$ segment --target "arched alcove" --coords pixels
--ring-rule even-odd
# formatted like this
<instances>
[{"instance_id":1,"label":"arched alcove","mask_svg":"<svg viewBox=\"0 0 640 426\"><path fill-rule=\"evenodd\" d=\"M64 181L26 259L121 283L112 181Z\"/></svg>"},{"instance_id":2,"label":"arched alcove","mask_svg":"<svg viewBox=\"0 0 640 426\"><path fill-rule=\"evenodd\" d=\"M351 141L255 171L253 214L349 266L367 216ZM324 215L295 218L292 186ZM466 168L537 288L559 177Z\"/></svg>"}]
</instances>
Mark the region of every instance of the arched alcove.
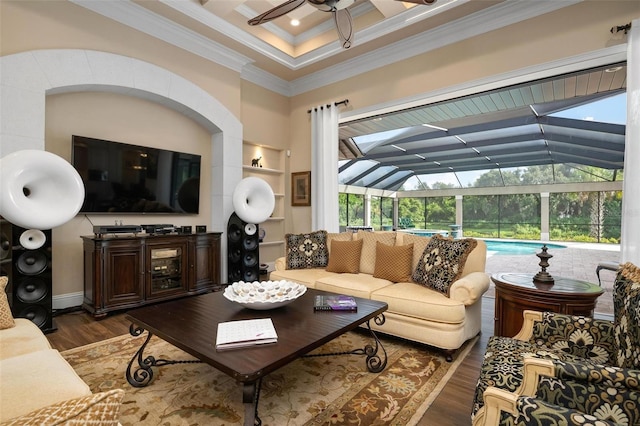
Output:
<instances>
[{"instance_id":1,"label":"arched alcove","mask_svg":"<svg viewBox=\"0 0 640 426\"><path fill-rule=\"evenodd\" d=\"M211 132L212 163L211 164L212 193L207 198L211 204L211 231L225 232L227 219L233 211L232 200L233 190L242 177L242 125L226 107L204 90L186 79L161 67L133 58L105 52L71 49L52 49L25 52L1 57L0 64L2 89L0 93L0 157L21 149L45 149L45 103L47 95L69 92L96 91L120 93L153 101L186 115ZM226 259L226 245L222 244L222 259ZM226 276L226 265L221 261L222 276Z\"/></svg>"}]
</instances>

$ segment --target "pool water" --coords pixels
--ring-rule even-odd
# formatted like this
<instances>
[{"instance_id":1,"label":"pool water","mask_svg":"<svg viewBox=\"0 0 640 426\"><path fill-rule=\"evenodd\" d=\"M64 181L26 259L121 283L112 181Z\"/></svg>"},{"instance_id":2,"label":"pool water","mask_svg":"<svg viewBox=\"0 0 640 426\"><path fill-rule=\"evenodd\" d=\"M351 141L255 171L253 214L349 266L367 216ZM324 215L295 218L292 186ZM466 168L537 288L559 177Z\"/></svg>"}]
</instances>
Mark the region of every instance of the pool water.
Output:
<instances>
[{"instance_id":1,"label":"pool water","mask_svg":"<svg viewBox=\"0 0 640 426\"><path fill-rule=\"evenodd\" d=\"M531 242L511 240L484 240L487 245L487 252L491 255L528 255L540 253L544 242ZM450 231L442 230L427 230L410 230L411 233L423 236L432 236L435 234L440 234L444 236L448 236ZM546 243L546 246L551 250L562 249L567 247L560 244Z\"/></svg>"},{"instance_id":2,"label":"pool water","mask_svg":"<svg viewBox=\"0 0 640 426\"><path fill-rule=\"evenodd\" d=\"M505 241L485 240L487 247L487 251L489 254L500 255L526 255L535 254L540 252L544 242L532 242L510 241ZM566 248L564 245L547 243L545 244L550 250L554 250Z\"/></svg>"}]
</instances>

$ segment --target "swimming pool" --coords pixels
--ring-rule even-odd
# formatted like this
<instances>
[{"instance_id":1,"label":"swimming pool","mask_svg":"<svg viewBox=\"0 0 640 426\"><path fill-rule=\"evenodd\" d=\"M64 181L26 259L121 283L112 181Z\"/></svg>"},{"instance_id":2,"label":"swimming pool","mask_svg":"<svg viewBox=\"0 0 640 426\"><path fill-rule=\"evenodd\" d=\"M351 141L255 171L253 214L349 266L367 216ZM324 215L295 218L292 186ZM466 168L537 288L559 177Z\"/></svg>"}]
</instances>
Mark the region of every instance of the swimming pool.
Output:
<instances>
[{"instance_id":1,"label":"swimming pool","mask_svg":"<svg viewBox=\"0 0 640 426\"><path fill-rule=\"evenodd\" d=\"M544 242L532 242L513 240L484 240L487 245L487 251L489 255L529 255L539 253ZM445 236L449 236L449 231L443 230L408 230L410 233L423 236L431 236L438 234ZM566 246L559 244L547 243L546 244L548 248L553 250L566 248Z\"/></svg>"},{"instance_id":2,"label":"swimming pool","mask_svg":"<svg viewBox=\"0 0 640 426\"><path fill-rule=\"evenodd\" d=\"M544 242L506 241L484 240L487 245L487 250L488 254L499 255L529 255L539 253L543 244L545 244L550 250L554 250L566 248L567 247L563 245Z\"/></svg>"}]
</instances>

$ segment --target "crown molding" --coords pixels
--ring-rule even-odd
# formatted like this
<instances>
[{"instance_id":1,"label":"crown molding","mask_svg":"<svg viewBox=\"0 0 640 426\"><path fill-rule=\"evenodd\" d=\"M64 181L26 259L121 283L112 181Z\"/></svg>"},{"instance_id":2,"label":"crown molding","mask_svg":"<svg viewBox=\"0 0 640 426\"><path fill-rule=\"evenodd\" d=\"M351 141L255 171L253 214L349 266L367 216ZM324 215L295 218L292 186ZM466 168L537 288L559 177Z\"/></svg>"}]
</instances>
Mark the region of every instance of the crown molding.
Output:
<instances>
[{"instance_id":1,"label":"crown molding","mask_svg":"<svg viewBox=\"0 0 640 426\"><path fill-rule=\"evenodd\" d=\"M497 29L566 7L578 3L584 0L570 0L559 2L537 2L513 0L504 2L471 15L452 22L444 26L432 29L379 49L367 53L292 81L292 94L296 95L328 85L362 73L394 63ZM429 39L429 43L424 42Z\"/></svg>"},{"instance_id":2,"label":"crown molding","mask_svg":"<svg viewBox=\"0 0 640 426\"><path fill-rule=\"evenodd\" d=\"M250 64L253 60L233 50L202 36L140 6L129 0L121 1L69 0L70 2L159 39L235 71L240 72L245 65Z\"/></svg>"},{"instance_id":3,"label":"crown molding","mask_svg":"<svg viewBox=\"0 0 640 426\"><path fill-rule=\"evenodd\" d=\"M177 24L128 0L112 1L68 0L75 4L240 73L242 78L285 96L295 96L363 73L378 68L472 37L572 5L585 0L545 1L509 0L443 26L429 30L382 48L364 54L292 81L288 82L256 67L252 59ZM245 31L206 11L195 2L176 0L159 0L168 6L250 47L256 51L293 70L299 69L343 51L338 42L322 47L297 58L293 58ZM450 0L427 12L415 7L371 27L356 33L357 40L364 42L396 30L408 20L421 20L468 0Z\"/></svg>"}]
</instances>

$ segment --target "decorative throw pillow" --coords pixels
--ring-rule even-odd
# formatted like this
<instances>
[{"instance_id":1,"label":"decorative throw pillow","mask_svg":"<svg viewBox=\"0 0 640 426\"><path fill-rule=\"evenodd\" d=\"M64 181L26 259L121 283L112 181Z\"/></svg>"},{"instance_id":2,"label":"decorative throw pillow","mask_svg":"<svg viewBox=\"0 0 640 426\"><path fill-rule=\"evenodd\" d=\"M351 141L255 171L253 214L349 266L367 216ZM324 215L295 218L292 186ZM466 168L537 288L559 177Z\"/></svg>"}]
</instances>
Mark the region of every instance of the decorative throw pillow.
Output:
<instances>
[{"instance_id":1,"label":"decorative throw pillow","mask_svg":"<svg viewBox=\"0 0 640 426\"><path fill-rule=\"evenodd\" d=\"M436 234L431 239L424 251L412 276L415 282L426 286L449 296L449 289L452 283L460 277L469 254L477 246L477 240L469 238L457 240L449 239Z\"/></svg>"},{"instance_id":2,"label":"decorative throw pillow","mask_svg":"<svg viewBox=\"0 0 640 426\"><path fill-rule=\"evenodd\" d=\"M353 239L353 232L344 232L340 233L328 233L327 236L327 245L329 256L331 255L332 246L332 242L335 241L352 241Z\"/></svg>"},{"instance_id":3,"label":"decorative throw pillow","mask_svg":"<svg viewBox=\"0 0 640 426\"><path fill-rule=\"evenodd\" d=\"M395 245L396 236L396 232L377 231L379 232L359 232L353 237L356 239L361 239L363 243L360 266L360 272L368 274L373 274L375 269L376 243L380 242L391 246Z\"/></svg>"},{"instance_id":4,"label":"decorative throw pillow","mask_svg":"<svg viewBox=\"0 0 640 426\"><path fill-rule=\"evenodd\" d=\"M65 401L42 408L20 417L13 418L2 425L4 426L75 425L115 426L119 424L119 413L121 401L125 394L125 390L119 389L111 390Z\"/></svg>"},{"instance_id":5,"label":"decorative throw pillow","mask_svg":"<svg viewBox=\"0 0 640 426\"><path fill-rule=\"evenodd\" d=\"M390 246L377 241L376 252L375 268L373 276L379 278L394 282L410 282L412 273L413 244L397 246Z\"/></svg>"},{"instance_id":6,"label":"decorative throw pillow","mask_svg":"<svg viewBox=\"0 0 640 426\"><path fill-rule=\"evenodd\" d=\"M416 268L424 250L432 237L430 237L412 234L405 232L398 232L398 238L402 238L401 244L408 244L412 243L414 248L412 271Z\"/></svg>"},{"instance_id":7,"label":"decorative throw pillow","mask_svg":"<svg viewBox=\"0 0 640 426\"><path fill-rule=\"evenodd\" d=\"M348 273L357 274L359 271L361 251L363 240L347 241L343 241L335 240L331 242L331 252L326 270L330 272L343 273Z\"/></svg>"},{"instance_id":8,"label":"decorative throw pillow","mask_svg":"<svg viewBox=\"0 0 640 426\"><path fill-rule=\"evenodd\" d=\"M2 276L0 279L0 330L5 329L11 328L15 326L15 324L8 301L7 295L5 289L8 283L8 277Z\"/></svg>"},{"instance_id":9,"label":"decorative throw pillow","mask_svg":"<svg viewBox=\"0 0 640 426\"><path fill-rule=\"evenodd\" d=\"M613 291L614 311L614 341L616 348L616 363L618 367L631 368L636 369L640 367L640 268L632 263L628 262L623 265L616 278Z\"/></svg>"},{"instance_id":10,"label":"decorative throw pillow","mask_svg":"<svg viewBox=\"0 0 640 426\"><path fill-rule=\"evenodd\" d=\"M327 236L327 232L323 230L305 234L285 234L285 240L286 262L286 269L300 269L326 267L328 262Z\"/></svg>"}]
</instances>

